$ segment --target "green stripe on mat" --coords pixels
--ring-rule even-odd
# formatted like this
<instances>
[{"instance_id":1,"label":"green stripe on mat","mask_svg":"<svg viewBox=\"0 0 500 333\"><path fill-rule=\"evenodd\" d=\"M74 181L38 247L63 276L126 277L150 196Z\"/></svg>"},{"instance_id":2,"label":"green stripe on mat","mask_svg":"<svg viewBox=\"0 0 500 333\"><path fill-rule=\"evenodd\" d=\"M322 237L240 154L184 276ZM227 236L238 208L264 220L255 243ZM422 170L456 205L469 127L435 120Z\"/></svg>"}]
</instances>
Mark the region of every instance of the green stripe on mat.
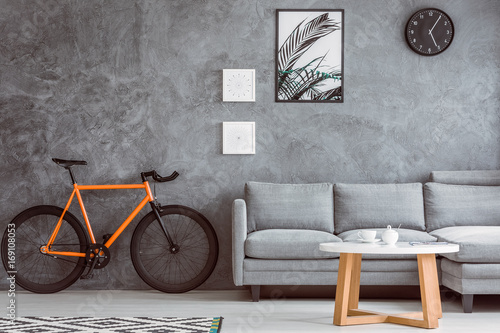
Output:
<instances>
[{"instance_id":1,"label":"green stripe on mat","mask_svg":"<svg viewBox=\"0 0 500 333\"><path fill-rule=\"evenodd\" d=\"M212 322L211 329L209 333L219 333L221 328L223 317L214 317Z\"/></svg>"}]
</instances>

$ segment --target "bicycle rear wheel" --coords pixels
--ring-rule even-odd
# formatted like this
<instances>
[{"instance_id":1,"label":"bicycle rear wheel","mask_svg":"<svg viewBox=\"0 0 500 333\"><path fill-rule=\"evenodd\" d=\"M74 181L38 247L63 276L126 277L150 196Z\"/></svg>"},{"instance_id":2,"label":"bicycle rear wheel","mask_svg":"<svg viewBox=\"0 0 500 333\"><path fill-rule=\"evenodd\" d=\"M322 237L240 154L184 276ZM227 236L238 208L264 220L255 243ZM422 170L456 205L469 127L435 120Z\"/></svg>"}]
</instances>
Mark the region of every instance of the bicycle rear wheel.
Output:
<instances>
[{"instance_id":1,"label":"bicycle rear wheel","mask_svg":"<svg viewBox=\"0 0 500 333\"><path fill-rule=\"evenodd\" d=\"M163 207L160 214L174 243L174 248L170 245L159 223L152 212L144 217L139 223L134 232L131 243L131 256L134 267L141 278L150 286L160 291L170 293L182 293L196 288L208 279L215 267L218 257L218 241L215 231L207 219L200 213L188 207L173 205Z\"/></svg>"},{"instance_id":2,"label":"bicycle rear wheel","mask_svg":"<svg viewBox=\"0 0 500 333\"><path fill-rule=\"evenodd\" d=\"M18 285L27 290L37 293L53 293L65 289L75 282L83 272L85 268L85 257L56 256L44 254L40 251L41 246L46 245L64 209L53 206L35 206L24 211L15 217L4 233L1 244L2 254L2 261L6 271L15 271L15 280ZM60 229L51 250L58 251L85 252L88 245L88 241L83 227L71 213L66 212ZM13 238L15 246L9 245ZM9 258L9 249L12 256ZM13 231L12 224L16 227Z\"/></svg>"}]
</instances>

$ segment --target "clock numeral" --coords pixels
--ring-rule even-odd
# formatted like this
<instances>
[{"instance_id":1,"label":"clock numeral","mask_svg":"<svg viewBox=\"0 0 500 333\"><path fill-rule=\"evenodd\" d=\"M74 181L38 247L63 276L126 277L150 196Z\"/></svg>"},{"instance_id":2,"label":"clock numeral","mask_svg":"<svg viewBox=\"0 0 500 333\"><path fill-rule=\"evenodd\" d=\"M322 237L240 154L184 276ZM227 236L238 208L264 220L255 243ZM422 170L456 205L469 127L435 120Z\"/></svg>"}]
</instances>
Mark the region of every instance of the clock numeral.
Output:
<instances>
[{"instance_id":1,"label":"clock numeral","mask_svg":"<svg viewBox=\"0 0 500 333\"><path fill-rule=\"evenodd\" d=\"M444 43L447 43L448 42L446 38L444 41Z\"/></svg>"},{"instance_id":2,"label":"clock numeral","mask_svg":"<svg viewBox=\"0 0 500 333\"><path fill-rule=\"evenodd\" d=\"M441 49L440 45L437 46L438 50L442 50Z\"/></svg>"},{"instance_id":3,"label":"clock numeral","mask_svg":"<svg viewBox=\"0 0 500 333\"><path fill-rule=\"evenodd\" d=\"M422 45L419 45L419 49L422 49Z\"/></svg>"},{"instance_id":4,"label":"clock numeral","mask_svg":"<svg viewBox=\"0 0 500 333\"><path fill-rule=\"evenodd\" d=\"M444 23L445 27L446 26L448 22L446 20Z\"/></svg>"},{"instance_id":5,"label":"clock numeral","mask_svg":"<svg viewBox=\"0 0 500 333\"><path fill-rule=\"evenodd\" d=\"M414 30L411 30L410 33L413 34L414 34Z\"/></svg>"},{"instance_id":6,"label":"clock numeral","mask_svg":"<svg viewBox=\"0 0 500 333\"><path fill-rule=\"evenodd\" d=\"M416 21L412 22L415 24L413 25L418 25L418 22Z\"/></svg>"},{"instance_id":7,"label":"clock numeral","mask_svg":"<svg viewBox=\"0 0 500 333\"><path fill-rule=\"evenodd\" d=\"M419 17L420 19L424 19L424 15L422 14L420 14Z\"/></svg>"},{"instance_id":8,"label":"clock numeral","mask_svg":"<svg viewBox=\"0 0 500 333\"><path fill-rule=\"evenodd\" d=\"M429 12L429 16L432 17L433 16L433 12Z\"/></svg>"},{"instance_id":9,"label":"clock numeral","mask_svg":"<svg viewBox=\"0 0 500 333\"><path fill-rule=\"evenodd\" d=\"M448 36L450 33L450 31L448 29L447 32Z\"/></svg>"},{"instance_id":10,"label":"clock numeral","mask_svg":"<svg viewBox=\"0 0 500 333\"><path fill-rule=\"evenodd\" d=\"M431 48L428 48L428 52L431 53Z\"/></svg>"},{"instance_id":11,"label":"clock numeral","mask_svg":"<svg viewBox=\"0 0 500 333\"><path fill-rule=\"evenodd\" d=\"M414 37L413 42L414 43L416 43L416 39Z\"/></svg>"}]
</instances>

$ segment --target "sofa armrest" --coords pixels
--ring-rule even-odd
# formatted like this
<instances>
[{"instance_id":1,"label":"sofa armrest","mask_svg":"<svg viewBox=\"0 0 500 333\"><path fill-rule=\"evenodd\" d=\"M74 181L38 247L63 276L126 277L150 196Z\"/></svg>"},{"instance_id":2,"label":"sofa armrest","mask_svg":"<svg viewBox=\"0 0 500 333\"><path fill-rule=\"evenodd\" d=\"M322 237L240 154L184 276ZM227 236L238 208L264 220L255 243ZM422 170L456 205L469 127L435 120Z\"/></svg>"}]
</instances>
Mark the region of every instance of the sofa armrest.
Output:
<instances>
[{"instance_id":1,"label":"sofa armrest","mask_svg":"<svg viewBox=\"0 0 500 333\"><path fill-rule=\"evenodd\" d=\"M242 199L237 199L233 201L232 212L232 258L233 276L234 284L237 286L243 286L243 262L245 255L244 250L244 246L248 231L247 224L247 211L246 202Z\"/></svg>"}]
</instances>

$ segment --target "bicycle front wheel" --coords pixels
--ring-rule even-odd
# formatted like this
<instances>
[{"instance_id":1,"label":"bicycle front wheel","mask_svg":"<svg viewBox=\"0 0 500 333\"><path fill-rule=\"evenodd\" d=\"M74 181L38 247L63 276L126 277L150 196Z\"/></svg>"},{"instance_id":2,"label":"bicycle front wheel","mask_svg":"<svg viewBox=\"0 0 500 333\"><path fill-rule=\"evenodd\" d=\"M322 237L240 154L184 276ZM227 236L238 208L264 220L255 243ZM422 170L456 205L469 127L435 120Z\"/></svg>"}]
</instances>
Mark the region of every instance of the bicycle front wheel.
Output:
<instances>
[{"instance_id":1,"label":"bicycle front wheel","mask_svg":"<svg viewBox=\"0 0 500 333\"><path fill-rule=\"evenodd\" d=\"M37 293L53 293L65 289L75 282L83 272L85 268L85 258L77 257L48 255L41 252L41 247L46 245L64 210L54 206L35 206L24 211L15 217L6 229L1 242L2 262L7 272L15 272L15 280L18 285L27 290ZM59 231L51 249L55 251L85 252L88 244L85 232L80 222L70 213L66 211Z\"/></svg>"},{"instance_id":2,"label":"bicycle front wheel","mask_svg":"<svg viewBox=\"0 0 500 333\"><path fill-rule=\"evenodd\" d=\"M144 217L139 223L134 232L131 243L131 256L134 267L141 278L150 286L160 291L170 293L182 293L196 288L208 279L215 267L218 257L218 241L215 231L207 219L200 213L188 207L174 205L163 207L160 214L174 244L169 243L159 223L152 212Z\"/></svg>"}]
</instances>

